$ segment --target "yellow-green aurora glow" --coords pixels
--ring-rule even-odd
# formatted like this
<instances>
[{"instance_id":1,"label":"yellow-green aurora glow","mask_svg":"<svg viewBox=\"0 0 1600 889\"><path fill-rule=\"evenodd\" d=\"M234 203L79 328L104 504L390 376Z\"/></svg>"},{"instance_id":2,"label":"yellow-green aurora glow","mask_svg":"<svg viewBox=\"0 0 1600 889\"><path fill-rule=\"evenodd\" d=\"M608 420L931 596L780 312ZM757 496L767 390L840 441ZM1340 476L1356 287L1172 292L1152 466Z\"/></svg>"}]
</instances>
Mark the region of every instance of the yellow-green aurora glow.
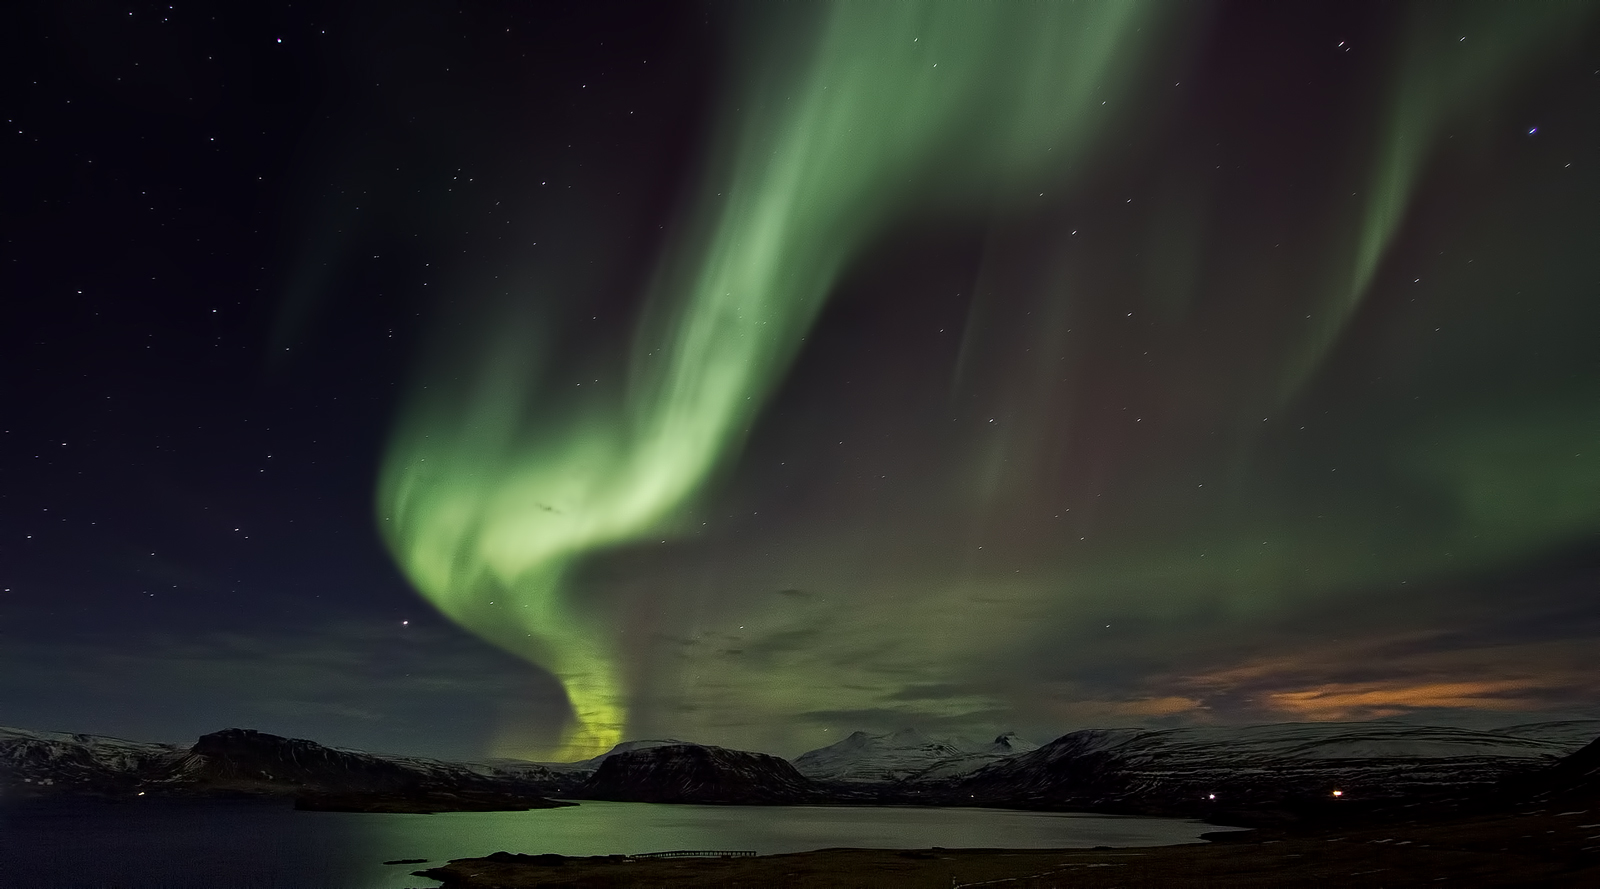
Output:
<instances>
[{"instance_id":1,"label":"yellow-green aurora glow","mask_svg":"<svg viewBox=\"0 0 1600 889\"><path fill-rule=\"evenodd\" d=\"M1391 44L1368 52L1385 60L1339 167L1306 175L1292 222L1251 230L1244 199L1206 192L1223 164L1170 160L1179 187L1149 186L1120 166L1122 154L1149 156L1183 65L1209 27L1199 4L1127 3L841 3L772 7L741 31L708 153L674 236L664 246L613 382L555 392L538 339L510 308L500 331L409 396L380 473L377 515L386 541L411 582L451 620L551 672L565 686L573 717L554 751L509 738L497 752L571 759L600 753L639 725L641 685L688 708L705 699L741 709L743 725L809 713L858 713L928 688L934 717L1005 712L1019 700L1090 695L1059 674L1010 683L965 681L959 668L983 662L994 677L1055 646L1064 672L1073 649L1135 659L1099 634L1098 608L1124 607L1168 628L1218 612L1257 618L1274 602L1401 577L1425 579L1530 553L1595 527L1595 473L1550 461L1587 441L1592 423L1573 418L1556 392L1547 405L1518 403L1390 422L1382 458L1317 426L1318 450L1283 437L1280 417L1300 408L1379 280L1436 153L1480 138L1476 124L1589 16L1579 3L1425 5ZM953 469L896 495L896 515L915 515L920 532L863 507L852 520L878 534L873 557L850 557L849 533L812 516L806 586L775 607L728 606L723 654L743 660L719 671L687 641L675 661L630 636L579 579L586 566L637 544L692 540L688 517L737 458L850 265L904 224L957 219L991 227L954 377L929 386L989 406L979 435L954 424L922 441ZM1390 484L1427 516L1402 548L1363 517L1389 505ZM1109 216L1096 234L1048 215L1076 195L1152 220L1142 229ZM721 562L779 590L801 556L739 553ZM1196 699L1169 690L1109 715L1180 713ZM533 304L559 299L566 282L553 278L512 297ZM691 577L658 577L659 596L690 600ZM1373 479L1371 496L1333 486L1364 471ZM1006 259L1048 240L1031 272ZM871 687L866 675L898 677L898 698ZM1110 200L1093 174L1133 184ZM629 663L672 662L646 680ZM1116 305L1113 328L1085 307ZM1042 629L1070 626L1074 649ZM1084 253L1083 243L1117 244L1115 253ZM1162 446L1181 453L1158 464L1146 458ZM957 407L928 413L952 424ZM716 730L713 714L691 726Z\"/></svg>"},{"instance_id":2,"label":"yellow-green aurora glow","mask_svg":"<svg viewBox=\"0 0 1600 889\"><path fill-rule=\"evenodd\" d=\"M630 387L616 403L595 405L580 419L552 429L514 355L498 355L473 399L449 405L418 399L401 423L382 476L380 511L392 549L419 590L456 621L551 670L566 686L577 722L557 756L593 756L621 739L628 710L608 632L563 598L562 576L573 560L597 549L656 533L738 441L793 354L845 261L887 222L918 206L950 206L1041 181L1060 181L1099 132L1155 33L1150 3L1100 5L831 4L791 70L752 69L737 98L755 108L729 121L725 165L708 172L719 196L697 210L704 231L664 261L656 308L665 321L640 333Z\"/></svg>"}]
</instances>

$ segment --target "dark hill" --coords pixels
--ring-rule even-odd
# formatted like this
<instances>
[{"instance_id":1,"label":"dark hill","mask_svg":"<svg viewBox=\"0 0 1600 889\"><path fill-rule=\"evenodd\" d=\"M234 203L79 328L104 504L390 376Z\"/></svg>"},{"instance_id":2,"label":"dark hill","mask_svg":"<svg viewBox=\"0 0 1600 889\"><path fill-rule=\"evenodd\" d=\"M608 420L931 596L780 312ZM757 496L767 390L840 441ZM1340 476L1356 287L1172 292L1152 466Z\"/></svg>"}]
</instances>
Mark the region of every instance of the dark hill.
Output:
<instances>
[{"instance_id":1,"label":"dark hill","mask_svg":"<svg viewBox=\"0 0 1600 889\"><path fill-rule=\"evenodd\" d=\"M248 729L227 729L200 737L190 750L189 773L195 781L216 785L254 785L287 786L302 789L357 791L392 791L414 789L441 783L442 775L434 775L368 754L337 750L309 740L287 738ZM470 784L482 783L480 777L464 771Z\"/></svg>"},{"instance_id":2,"label":"dark hill","mask_svg":"<svg viewBox=\"0 0 1600 889\"><path fill-rule=\"evenodd\" d=\"M1600 737L1596 740L1559 762L1552 771L1555 778L1573 792L1584 794L1592 798L1600 798Z\"/></svg>"},{"instance_id":3,"label":"dark hill","mask_svg":"<svg viewBox=\"0 0 1600 889\"><path fill-rule=\"evenodd\" d=\"M1513 776L1501 786L1502 795L1517 801L1560 805L1564 807L1600 805L1600 737L1586 746L1553 764L1548 768L1531 774Z\"/></svg>"},{"instance_id":4,"label":"dark hill","mask_svg":"<svg viewBox=\"0 0 1600 889\"><path fill-rule=\"evenodd\" d=\"M349 811L414 812L543 808L559 805L541 797L545 785L528 775L486 774L459 764L416 758L389 757L330 748L309 740L287 738L247 729L228 729L200 737L183 763L188 792L269 795L295 795L300 808Z\"/></svg>"},{"instance_id":5,"label":"dark hill","mask_svg":"<svg viewBox=\"0 0 1600 889\"><path fill-rule=\"evenodd\" d=\"M648 802L750 804L787 804L816 801L819 792L788 762L775 756L693 744L677 744L630 751L609 756L586 782L580 796L593 799Z\"/></svg>"},{"instance_id":6,"label":"dark hill","mask_svg":"<svg viewBox=\"0 0 1600 889\"><path fill-rule=\"evenodd\" d=\"M0 727L0 796L8 797L69 794L107 795L114 796L135 794L150 784L168 784L180 779L180 767L187 754L182 746L127 740L94 735L28 731Z\"/></svg>"},{"instance_id":7,"label":"dark hill","mask_svg":"<svg viewBox=\"0 0 1600 889\"><path fill-rule=\"evenodd\" d=\"M1561 761L1561 747L1541 741L1467 730L1379 723L1316 723L1224 728L1088 730L1070 733L1033 752L1008 757L969 776L953 788L949 802L1156 815L1200 816L1232 823L1269 823L1429 806L1494 795L1498 786L1541 777ZM1583 772L1582 751L1568 758L1572 778L1556 780L1565 787L1594 772Z\"/></svg>"}]
</instances>

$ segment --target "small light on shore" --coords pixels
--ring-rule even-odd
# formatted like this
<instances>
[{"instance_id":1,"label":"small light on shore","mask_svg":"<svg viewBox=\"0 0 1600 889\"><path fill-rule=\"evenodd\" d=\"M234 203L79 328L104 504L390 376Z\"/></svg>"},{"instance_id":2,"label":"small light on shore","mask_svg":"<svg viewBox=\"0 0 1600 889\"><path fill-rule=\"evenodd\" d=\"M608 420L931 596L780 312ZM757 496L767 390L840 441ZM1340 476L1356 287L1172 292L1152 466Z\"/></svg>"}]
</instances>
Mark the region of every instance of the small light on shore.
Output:
<instances>
[{"instance_id":1,"label":"small light on shore","mask_svg":"<svg viewBox=\"0 0 1600 889\"><path fill-rule=\"evenodd\" d=\"M1338 789L1332 791L1332 796L1337 797L1342 797L1343 793L1342 790L1336 790Z\"/></svg>"}]
</instances>

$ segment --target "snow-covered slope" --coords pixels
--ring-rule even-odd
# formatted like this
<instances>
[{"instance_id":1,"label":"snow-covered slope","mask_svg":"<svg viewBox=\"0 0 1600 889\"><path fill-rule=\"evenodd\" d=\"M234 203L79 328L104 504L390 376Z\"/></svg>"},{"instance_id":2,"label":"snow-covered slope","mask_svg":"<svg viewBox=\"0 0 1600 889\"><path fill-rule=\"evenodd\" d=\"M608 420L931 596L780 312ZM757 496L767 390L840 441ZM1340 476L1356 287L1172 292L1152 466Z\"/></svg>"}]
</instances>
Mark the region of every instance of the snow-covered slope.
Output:
<instances>
[{"instance_id":1,"label":"snow-covered slope","mask_svg":"<svg viewBox=\"0 0 1600 889\"><path fill-rule=\"evenodd\" d=\"M393 792L415 788L509 792L529 792L545 786L553 774L533 766L517 775L478 766L419 757L381 755L330 747L309 740L286 738L246 729L229 729L202 736L190 750L185 767L201 787L227 787L263 793L272 788L339 793L364 792Z\"/></svg>"},{"instance_id":2,"label":"snow-covered slope","mask_svg":"<svg viewBox=\"0 0 1600 889\"><path fill-rule=\"evenodd\" d=\"M1489 786L1509 775L1546 767L1573 751L1576 745L1494 732L1388 723L1315 723L1157 730L1090 730L1071 733L1033 752L1008 758L972 774L961 787L968 800L1092 807L1122 805L1137 808L1179 807L1200 800L1229 804L1259 805L1297 798L1322 798L1339 788L1342 799L1390 798Z\"/></svg>"},{"instance_id":3,"label":"snow-covered slope","mask_svg":"<svg viewBox=\"0 0 1600 889\"><path fill-rule=\"evenodd\" d=\"M1156 730L1122 729L1076 731L1037 749L1009 734L986 743L931 737L913 730L877 735L861 733L796 758L792 764L761 755L663 740L631 741L589 761L549 765L510 760L474 764L371 754L237 729L208 734L189 747L87 735L0 729L0 795L168 793L186 795L462 791L522 794L595 792L614 798L792 801L817 799L977 803L1119 811L1193 813L1198 805L1268 808L1293 800L1324 799L1339 788L1344 800L1410 799L1515 787L1532 780L1546 795L1562 792L1561 781L1597 786L1592 744L1582 767L1570 763L1555 779L1539 777L1600 733L1596 720L1568 720L1481 731L1390 722L1289 724ZM606 762L623 758L596 784Z\"/></svg>"},{"instance_id":4,"label":"snow-covered slope","mask_svg":"<svg viewBox=\"0 0 1600 889\"><path fill-rule=\"evenodd\" d=\"M83 734L32 731L0 727L0 791L9 795L20 792L118 792L151 781L171 781L179 777L188 749L179 746Z\"/></svg>"},{"instance_id":5,"label":"snow-covered slope","mask_svg":"<svg viewBox=\"0 0 1600 889\"><path fill-rule=\"evenodd\" d=\"M290 794L306 791L346 792L426 788L529 793L562 785L558 775L530 762L515 770L490 764L460 764L425 758L383 755L328 747L311 741L285 738L248 730L230 729L203 736L192 747L132 741L101 736L0 728L0 793L31 795L65 793L122 795L139 792L193 794L217 793Z\"/></svg>"},{"instance_id":6,"label":"snow-covered slope","mask_svg":"<svg viewBox=\"0 0 1600 889\"><path fill-rule=\"evenodd\" d=\"M1499 732L1381 722L1355 723L1293 723L1246 726L1206 727L1134 732L1140 743L1151 745L1151 756L1157 746L1173 749L1203 749L1225 747L1238 756L1253 760L1276 759L1302 760L1313 759L1426 758L1477 756L1521 758L1566 755L1590 739L1569 744Z\"/></svg>"},{"instance_id":7,"label":"snow-covered slope","mask_svg":"<svg viewBox=\"0 0 1600 889\"><path fill-rule=\"evenodd\" d=\"M1600 736L1600 719L1568 719L1515 725L1491 730L1490 734L1496 734L1549 742L1570 747L1575 750L1582 747Z\"/></svg>"},{"instance_id":8,"label":"snow-covered slope","mask_svg":"<svg viewBox=\"0 0 1600 889\"><path fill-rule=\"evenodd\" d=\"M860 783L896 783L948 779L967 774L1006 757L1036 749L1034 745L1019 738L1013 733L1006 733L987 743L974 742L963 738L933 738L913 729L904 729L893 733L875 734L856 732L835 744L802 754L792 761L802 775L815 780Z\"/></svg>"}]
</instances>

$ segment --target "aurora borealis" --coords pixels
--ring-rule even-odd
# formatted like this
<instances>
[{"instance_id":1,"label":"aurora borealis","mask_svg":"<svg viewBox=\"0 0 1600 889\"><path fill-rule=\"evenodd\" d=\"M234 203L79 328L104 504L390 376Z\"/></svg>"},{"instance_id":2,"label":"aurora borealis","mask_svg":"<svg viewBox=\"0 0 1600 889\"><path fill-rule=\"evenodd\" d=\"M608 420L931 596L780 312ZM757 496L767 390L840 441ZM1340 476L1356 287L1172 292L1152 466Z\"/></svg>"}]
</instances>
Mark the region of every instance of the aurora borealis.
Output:
<instances>
[{"instance_id":1,"label":"aurora borealis","mask_svg":"<svg viewBox=\"0 0 1600 889\"><path fill-rule=\"evenodd\" d=\"M971 202L975 192L1065 179L1098 128L1104 81L1123 82L1142 47L1131 32L1151 14L1131 4L1102 7L1001 8L879 5L821 7L814 48L799 48L800 71L751 72L755 93L734 89L753 108L729 128L726 166L706 174L706 187L723 188L688 228L700 236L658 276L657 328L640 332L626 369L620 407L584 405L570 421L540 405L523 343L508 341L472 375L473 390L461 397L433 397L406 429L386 473L380 510L401 561L420 589L453 618L550 668L565 683L580 729L562 753L579 759L602 753L624 738L627 690L619 685L616 643L574 613L564 578L570 561L606 548L673 531L671 522L754 421L847 262L883 227L919 205Z\"/></svg>"},{"instance_id":2,"label":"aurora borealis","mask_svg":"<svg viewBox=\"0 0 1600 889\"><path fill-rule=\"evenodd\" d=\"M1599 276L1600 18L1589 3L1481 4L855 3L610 9L545 17L515 8L452 12L422 4L272 26L288 35L276 101L213 98L218 120L278 114L283 136L168 177L171 207L253 207L228 236L188 224L217 271L193 272L177 234L128 255L171 257L161 270L122 260L68 282L107 313L139 305L193 355L235 342L212 395L168 400L200 358L124 373L141 355L73 346L59 361L134 389L55 388L76 411L15 411L48 438L108 441L61 480L147 439L196 456L156 472L156 519L123 519L116 551L151 552L190 606L149 616L105 592L151 569L122 556L72 582L83 604L143 638L223 638L219 651L299 651L276 677L350 663L427 699L471 701L473 742L494 755L581 758L626 738L670 736L792 755L861 728L1052 736L1082 726L1398 717L1482 722L1594 710L1600 610ZM295 688L295 701L364 737L404 718L421 737L458 718ZM146 515L124 473L88 469L103 482L72 513ZM14 549L67 482L15 487ZM41 588L66 550L16 550L10 588ZM231 527L279 528L271 554L211 542L213 511ZM17 665L5 693L31 699L64 675ZM65 611L17 599L12 624L66 627ZM88 214L101 194L66 171L52 177ZM10 441L8 477L30 471L39 443ZM193 614L238 600L252 628ZM175 291L128 296L170 270L190 269ZM125 172L128 220L155 186ZM325 658L281 640L342 637ZM129 397L148 409L86 420ZM453 673L424 680L434 645ZM79 618L66 649L107 618ZM254 41L252 23L216 39ZM43 265L15 286L45 287Z\"/></svg>"},{"instance_id":3,"label":"aurora borealis","mask_svg":"<svg viewBox=\"0 0 1600 889\"><path fill-rule=\"evenodd\" d=\"M528 345L504 339L463 376L466 391L431 395L404 429L387 469L380 509L398 555L421 590L461 623L550 669L566 684L578 726L565 754L591 756L623 739L632 694L617 663L640 644L610 637L611 621L584 612L585 583L570 576L573 563L652 538L694 539L682 528L717 465L740 458L739 447L848 263L917 213L986 218L993 230L1047 207L1071 208L1099 142L1132 125L1120 107L1156 105L1153 60L1194 23L1139 5L980 6L840 5L818 7L748 38L758 60L737 68L717 142L680 238L667 242L626 365L606 372L625 381L564 415L539 388ZM1107 587L1128 590L1135 611L1189 610L1197 598L1313 597L1368 580L1369 530L1268 525L1282 492L1250 492L1257 471L1234 465L1233 497L1219 538L1178 529L1116 529L1105 546L1062 560L1070 535L1046 534L1039 551L1006 553L1012 576L967 558L931 571L902 564L872 586L909 587L884 614L881 596L858 590L832 609L726 605L708 630L729 640L717 663L690 654L683 669L717 676L719 706L763 710L773 720L854 699L863 709L883 704L881 679L868 678L882 656L852 649L765 665L727 652L753 638L795 632L796 621L863 622L909 674L927 674L994 658L995 641L1048 637L1077 622L1074 605ZM1383 268L1441 130L1511 86L1541 50L1566 40L1587 10L1573 5L1538 11L1463 6L1417 10L1398 25L1366 144L1351 144L1353 205L1319 215L1323 242L1277 284L1313 323L1272 335L1280 345L1277 393L1230 385L1228 413L1296 412L1301 388L1317 375ZM1006 368L1002 386L977 398L1007 400L1007 423L948 469L988 462L991 475L965 491L944 491L935 512L972 518L966 537L1040 509L1052 494L1067 512L1073 491L1007 491L1012 462L1029 463L1023 478L1070 477L1077 413L1058 396L1075 385L1081 348L1063 341L1071 315L1129 286L1112 272L1095 285L1069 282L1090 260L1070 255L1072 233L1055 230L1040 246L1067 281L999 283L978 298L1038 307L1040 330L988 338L970 321L960 359L1029 339L1059 363ZM1530 463L1547 463L1555 453L1509 452L1499 443L1434 462L1433 496L1492 523L1515 504ZM1190 228L1148 246L1151 266L1181 255L1200 265L1144 287L1158 298L1190 300L1216 286L1194 226L1206 213L1156 191L1129 214ZM1445 549L1482 549L1470 539L1488 529L1445 519L1422 551L1382 559L1425 582L1450 569ZM1185 498L1199 520L1218 507L1169 481L1119 497L1134 514ZM1544 482L1549 496L1572 485L1579 526L1593 520L1592 493L1575 478ZM1284 447L1213 413L1239 450ZM1582 450L1582 432L1539 431L1551 451ZM1151 428L1181 438L1170 409L1149 405ZM794 566L799 589L851 582ZM966 617L988 593L999 602L978 633ZM860 533L896 537L882 517L853 516ZM993 270L1004 277L1041 261L1030 255ZM1236 538L1279 537L1259 554ZM1189 477L1215 477L1221 468L1199 460ZM980 545L944 539L933 548L946 553ZM915 565L940 562L917 540ZM1195 307L1153 326L1181 328ZM1151 382L1170 393L1174 366ZM1043 633L1015 623L1024 615L1051 628ZM1185 566L1195 549L1212 561ZM1012 240L991 232L993 250Z\"/></svg>"}]
</instances>

